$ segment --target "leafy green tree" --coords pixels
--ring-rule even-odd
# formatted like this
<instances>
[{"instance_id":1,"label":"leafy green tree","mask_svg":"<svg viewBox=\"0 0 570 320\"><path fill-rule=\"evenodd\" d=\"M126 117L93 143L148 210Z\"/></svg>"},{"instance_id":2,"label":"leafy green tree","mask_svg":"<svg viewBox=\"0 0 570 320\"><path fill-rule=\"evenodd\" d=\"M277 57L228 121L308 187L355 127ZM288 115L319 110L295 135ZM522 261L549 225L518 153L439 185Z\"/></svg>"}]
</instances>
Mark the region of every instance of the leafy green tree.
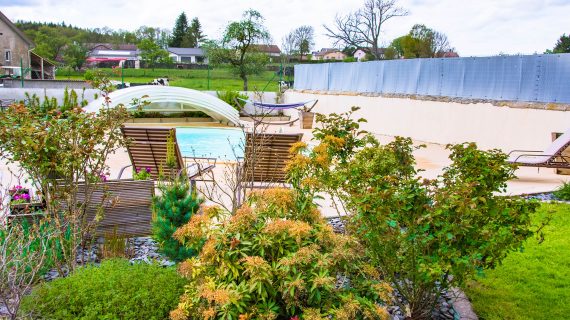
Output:
<instances>
[{"instance_id":1,"label":"leafy green tree","mask_svg":"<svg viewBox=\"0 0 570 320\"><path fill-rule=\"evenodd\" d=\"M187 223L193 215L198 212L202 200L197 197L196 193L191 191L190 185L187 180L177 179L171 183L159 185L161 195L153 198L153 212L155 216L153 223L153 238L158 242L161 252L173 260L179 262L196 255L197 251L186 247L172 237L175 231Z\"/></svg>"},{"instance_id":2,"label":"leafy green tree","mask_svg":"<svg viewBox=\"0 0 570 320\"><path fill-rule=\"evenodd\" d=\"M35 53L41 56L52 60L56 60L63 50L65 46L69 43L69 39L64 36L57 28L53 27L45 26L41 26L35 34L34 41L35 39L36 46L34 49Z\"/></svg>"},{"instance_id":3,"label":"leafy green tree","mask_svg":"<svg viewBox=\"0 0 570 320\"><path fill-rule=\"evenodd\" d=\"M169 46L174 47L183 47L183 43L187 34L189 26L186 14L183 11L176 20L171 39L170 38Z\"/></svg>"},{"instance_id":4,"label":"leafy green tree","mask_svg":"<svg viewBox=\"0 0 570 320\"><path fill-rule=\"evenodd\" d=\"M558 40L555 46L552 51L552 53L570 53L570 35L563 34Z\"/></svg>"},{"instance_id":5,"label":"leafy green tree","mask_svg":"<svg viewBox=\"0 0 570 320\"><path fill-rule=\"evenodd\" d=\"M244 91L248 91L248 76L261 73L269 61L269 57L265 54L258 52L253 45L260 43L267 42L271 36L263 25L263 18L261 14L251 9L244 12L242 21L231 22L226 28L222 39L219 44L212 43L206 47L206 50L210 63L214 65L229 64L232 72L240 77L243 81L243 87Z\"/></svg>"},{"instance_id":6,"label":"leafy green tree","mask_svg":"<svg viewBox=\"0 0 570 320\"><path fill-rule=\"evenodd\" d=\"M402 57L405 58L430 58L441 57L446 53L454 50L450 45L446 35L442 33L427 27L421 24L415 24L408 34L394 39L389 47L390 49L386 58L390 59Z\"/></svg>"},{"instance_id":7,"label":"leafy green tree","mask_svg":"<svg viewBox=\"0 0 570 320\"><path fill-rule=\"evenodd\" d=\"M141 59L149 66L154 70L157 63L167 63L171 62L171 58L169 56L168 52L162 48L154 41L150 39L144 39L137 45L141 52Z\"/></svg>"},{"instance_id":8,"label":"leafy green tree","mask_svg":"<svg viewBox=\"0 0 570 320\"><path fill-rule=\"evenodd\" d=\"M63 56L66 65L73 68L77 70L81 68L86 61L87 53L87 49L83 45L74 42L70 44L65 48Z\"/></svg>"}]
</instances>

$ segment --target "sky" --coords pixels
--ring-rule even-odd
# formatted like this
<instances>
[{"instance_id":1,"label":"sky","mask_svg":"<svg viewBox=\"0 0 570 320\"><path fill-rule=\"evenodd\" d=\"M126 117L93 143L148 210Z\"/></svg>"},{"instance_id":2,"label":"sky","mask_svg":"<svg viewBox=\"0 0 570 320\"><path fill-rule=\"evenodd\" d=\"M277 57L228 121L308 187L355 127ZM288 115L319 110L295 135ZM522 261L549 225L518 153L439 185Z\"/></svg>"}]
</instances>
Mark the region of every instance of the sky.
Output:
<instances>
[{"instance_id":1,"label":"sky","mask_svg":"<svg viewBox=\"0 0 570 320\"><path fill-rule=\"evenodd\" d=\"M189 18L198 17L208 38L218 39L229 22L239 20L243 11L253 7L265 17L265 25L273 37L273 42L281 47L282 38L293 29L304 24L315 27L315 50L331 46L332 40L326 36L323 24L332 25L336 14L343 15L361 8L364 0L160 0L0 0L0 10L12 21L20 20L48 22L63 22L79 27L96 28L109 27L115 29L134 30L143 25L172 29L177 17L183 10ZM409 16L393 18L383 25L382 42L387 45L391 40L408 32L414 24L420 23L447 35L451 45L462 56L487 56L501 54L526 54L541 53L554 47L555 42L563 33L570 34L570 25L567 19L570 12L570 0L399 0L398 4L410 12Z\"/></svg>"}]
</instances>

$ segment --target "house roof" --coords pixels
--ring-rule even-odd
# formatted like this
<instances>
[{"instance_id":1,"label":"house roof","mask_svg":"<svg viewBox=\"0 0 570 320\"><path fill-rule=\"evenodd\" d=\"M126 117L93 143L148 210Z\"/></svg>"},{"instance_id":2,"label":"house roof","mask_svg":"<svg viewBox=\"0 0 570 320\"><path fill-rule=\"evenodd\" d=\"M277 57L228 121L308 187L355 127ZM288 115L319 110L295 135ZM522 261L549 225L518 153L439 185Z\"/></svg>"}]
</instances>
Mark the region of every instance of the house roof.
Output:
<instances>
[{"instance_id":1,"label":"house roof","mask_svg":"<svg viewBox=\"0 0 570 320\"><path fill-rule=\"evenodd\" d=\"M44 65L48 65L55 66L58 64L46 58L44 58L36 53L32 51L31 53L30 51L30 55L32 62L41 63L41 59L42 60L44 61Z\"/></svg>"},{"instance_id":2,"label":"house roof","mask_svg":"<svg viewBox=\"0 0 570 320\"><path fill-rule=\"evenodd\" d=\"M252 44L251 47L261 52L272 54L281 54L281 50L280 49L277 45L271 44L272 45L258 44Z\"/></svg>"},{"instance_id":3,"label":"house roof","mask_svg":"<svg viewBox=\"0 0 570 320\"><path fill-rule=\"evenodd\" d=\"M123 50L134 51L138 50L137 46L134 44L122 44L102 43L85 43L84 45L89 51L98 50L96 49L103 50Z\"/></svg>"},{"instance_id":4,"label":"house roof","mask_svg":"<svg viewBox=\"0 0 570 320\"><path fill-rule=\"evenodd\" d=\"M331 48L324 48L319 51L313 54L315 56L322 56L326 55L330 53L336 52L340 52L342 51L337 49Z\"/></svg>"},{"instance_id":5,"label":"house roof","mask_svg":"<svg viewBox=\"0 0 570 320\"><path fill-rule=\"evenodd\" d=\"M200 48L184 48L172 47L168 47L167 50L169 52L179 56L203 56L204 54L204 50Z\"/></svg>"},{"instance_id":6,"label":"house roof","mask_svg":"<svg viewBox=\"0 0 570 320\"><path fill-rule=\"evenodd\" d=\"M17 34L29 45L33 47L35 44L20 30L0 11L0 20L1 20L7 24L9 28L10 28Z\"/></svg>"}]
</instances>

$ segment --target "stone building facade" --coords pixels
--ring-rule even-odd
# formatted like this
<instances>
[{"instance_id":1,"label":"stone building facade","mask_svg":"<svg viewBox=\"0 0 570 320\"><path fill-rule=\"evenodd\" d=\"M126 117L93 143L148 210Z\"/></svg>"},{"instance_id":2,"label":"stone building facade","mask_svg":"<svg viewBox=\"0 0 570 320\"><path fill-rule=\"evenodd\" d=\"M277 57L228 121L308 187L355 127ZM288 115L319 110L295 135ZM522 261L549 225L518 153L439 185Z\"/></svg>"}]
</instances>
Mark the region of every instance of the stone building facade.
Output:
<instances>
[{"instance_id":1,"label":"stone building facade","mask_svg":"<svg viewBox=\"0 0 570 320\"><path fill-rule=\"evenodd\" d=\"M18 69L22 63L24 68L28 68L31 66L30 62L30 51L34 46L33 42L29 39L0 11L0 67L14 67L14 69L4 68L4 71L0 73L13 72L19 73ZM26 78L30 78L30 73L26 73Z\"/></svg>"}]
</instances>

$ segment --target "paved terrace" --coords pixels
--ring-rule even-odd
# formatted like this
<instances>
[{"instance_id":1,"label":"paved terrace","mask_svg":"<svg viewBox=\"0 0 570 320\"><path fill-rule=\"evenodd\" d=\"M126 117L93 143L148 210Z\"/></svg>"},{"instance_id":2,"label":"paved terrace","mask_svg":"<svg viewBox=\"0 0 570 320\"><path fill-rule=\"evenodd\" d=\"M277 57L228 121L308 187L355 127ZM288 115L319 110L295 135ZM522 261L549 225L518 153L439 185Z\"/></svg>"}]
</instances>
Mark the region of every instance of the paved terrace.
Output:
<instances>
[{"instance_id":1,"label":"paved terrace","mask_svg":"<svg viewBox=\"0 0 570 320\"><path fill-rule=\"evenodd\" d=\"M555 189L564 181L570 181L570 175L560 175L556 174L554 169L520 168L516 173L518 178L508 182L507 194L514 195L545 192L551 191ZM451 163L448 157L449 153L443 145L418 141L414 142L418 144L425 144L426 147L415 151L417 164L417 168L423 170L420 175L427 178L434 178L441 173L443 168ZM112 179L116 178L121 168L126 165L131 164L126 149L122 149L109 157L108 162L110 169L110 176ZM267 131L272 132L295 133L302 132L304 141L309 142L312 138L312 132L308 129L299 129L298 122L291 126L268 126ZM0 162L0 173L3 186L7 186L19 184L10 173L5 162ZM336 212L331 206L331 202L325 199L320 205L325 216L337 216ZM215 170L215 176L221 177L225 168L224 163L219 163ZM177 124L169 124L161 123L159 124L149 124L149 126L153 125L162 126L192 126L192 123ZM387 143L392 140L392 137L383 135L376 135L382 143ZM126 170L124 174L123 178L131 178L131 170ZM204 187L202 182L198 182L198 188ZM138 126L142 124L132 124Z\"/></svg>"}]
</instances>

